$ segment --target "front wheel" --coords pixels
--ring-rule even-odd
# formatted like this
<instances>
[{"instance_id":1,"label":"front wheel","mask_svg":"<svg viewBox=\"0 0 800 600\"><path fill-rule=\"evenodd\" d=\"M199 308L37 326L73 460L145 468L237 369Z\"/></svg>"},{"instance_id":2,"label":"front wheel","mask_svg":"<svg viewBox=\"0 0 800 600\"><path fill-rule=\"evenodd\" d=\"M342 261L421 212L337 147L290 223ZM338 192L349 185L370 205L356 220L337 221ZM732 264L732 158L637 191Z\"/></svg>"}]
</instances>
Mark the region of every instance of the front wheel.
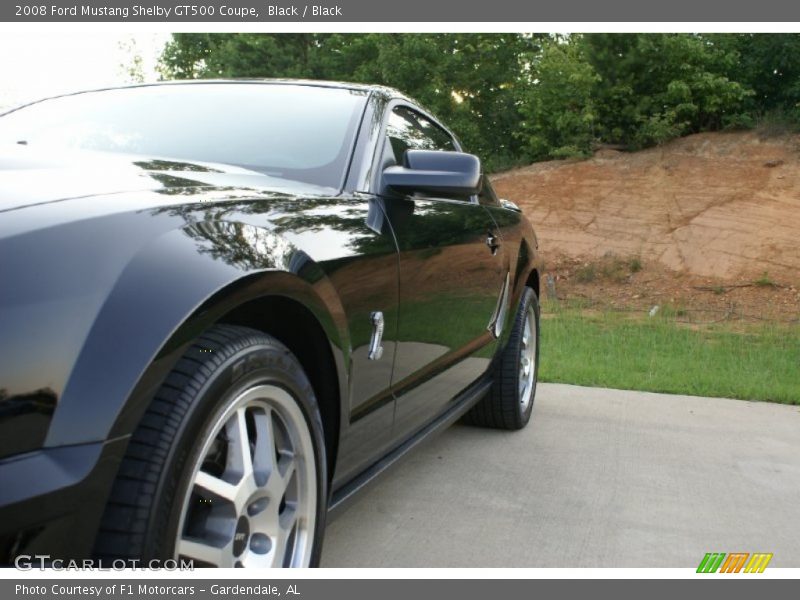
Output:
<instances>
[{"instance_id":1,"label":"front wheel","mask_svg":"<svg viewBox=\"0 0 800 600\"><path fill-rule=\"evenodd\" d=\"M537 296L533 289L526 287L522 295L507 344L498 358L493 371L493 383L489 393L465 415L464 421L474 425L511 430L517 430L526 426L530 419L535 396L538 374L539 338L539 305Z\"/></svg>"},{"instance_id":2,"label":"front wheel","mask_svg":"<svg viewBox=\"0 0 800 600\"><path fill-rule=\"evenodd\" d=\"M131 440L106 510L96 546L98 556L141 561L173 559L192 562L197 567L305 567L318 565L326 506L325 448L321 420L313 390L297 359L276 339L255 330L231 326L216 326L201 336L186 353L160 389Z\"/></svg>"}]
</instances>

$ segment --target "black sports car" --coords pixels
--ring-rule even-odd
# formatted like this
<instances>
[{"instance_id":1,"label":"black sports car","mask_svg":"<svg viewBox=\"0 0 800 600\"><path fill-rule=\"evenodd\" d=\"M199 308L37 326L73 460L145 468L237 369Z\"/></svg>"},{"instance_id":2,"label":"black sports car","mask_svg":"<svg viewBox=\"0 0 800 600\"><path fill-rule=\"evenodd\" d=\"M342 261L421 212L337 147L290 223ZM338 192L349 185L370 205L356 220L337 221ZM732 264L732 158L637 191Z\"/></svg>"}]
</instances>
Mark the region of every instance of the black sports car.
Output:
<instances>
[{"instance_id":1,"label":"black sports car","mask_svg":"<svg viewBox=\"0 0 800 600\"><path fill-rule=\"evenodd\" d=\"M318 563L326 515L424 438L461 417L476 425L520 429L530 418L537 377L539 264L534 230L518 209L495 195L475 156L464 153L457 138L433 116L396 91L380 87L297 81L206 81L137 86L80 93L38 101L0 116L0 563L85 558L152 566L166 560L193 561L195 566L306 566Z\"/></svg>"}]
</instances>

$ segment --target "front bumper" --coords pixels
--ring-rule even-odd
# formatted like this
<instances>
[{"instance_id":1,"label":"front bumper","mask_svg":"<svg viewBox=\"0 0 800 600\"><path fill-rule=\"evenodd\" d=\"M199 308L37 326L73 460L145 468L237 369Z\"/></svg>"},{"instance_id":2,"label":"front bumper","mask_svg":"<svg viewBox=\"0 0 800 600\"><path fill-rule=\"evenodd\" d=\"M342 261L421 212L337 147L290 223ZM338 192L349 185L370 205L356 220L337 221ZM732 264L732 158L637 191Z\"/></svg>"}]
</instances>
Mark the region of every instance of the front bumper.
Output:
<instances>
[{"instance_id":1,"label":"front bumper","mask_svg":"<svg viewBox=\"0 0 800 600\"><path fill-rule=\"evenodd\" d=\"M45 555L52 559L79 559L91 557L94 541L108 496L128 441L127 437L105 442L42 449L0 461L0 565L13 565L16 557L23 555Z\"/></svg>"}]
</instances>

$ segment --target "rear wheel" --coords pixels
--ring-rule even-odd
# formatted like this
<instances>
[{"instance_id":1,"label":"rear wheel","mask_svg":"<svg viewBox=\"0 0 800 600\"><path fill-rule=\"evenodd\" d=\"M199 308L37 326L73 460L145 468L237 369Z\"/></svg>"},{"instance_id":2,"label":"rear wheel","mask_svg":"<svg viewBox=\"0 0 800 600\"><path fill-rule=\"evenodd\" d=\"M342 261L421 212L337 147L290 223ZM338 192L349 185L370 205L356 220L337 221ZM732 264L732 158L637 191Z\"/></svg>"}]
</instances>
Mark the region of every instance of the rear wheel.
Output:
<instances>
[{"instance_id":1,"label":"rear wheel","mask_svg":"<svg viewBox=\"0 0 800 600\"><path fill-rule=\"evenodd\" d=\"M468 424L511 430L521 429L529 422L536 390L538 373L539 333L539 308L538 299L533 289L526 287L520 301L511 333L506 346L499 357L494 369L492 387L488 395L467 413L464 419Z\"/></svg>"},{"instance_id":2,"label":"rear wheel","mask_svg":"<svg viewBox=\"0 0 800 600\"><path fill-rule=\"evenodd\" d=\"M325 512L326 481L323 433L317 403L310 384L297 359L277 340L260 332L242 327L215 326L194 343L164 383L131 439L102 522L95 553L103 557L144 561L173 558L193 561L197 567L292 567L315 566L319 560Z\"/></svg>"}]
</instances>

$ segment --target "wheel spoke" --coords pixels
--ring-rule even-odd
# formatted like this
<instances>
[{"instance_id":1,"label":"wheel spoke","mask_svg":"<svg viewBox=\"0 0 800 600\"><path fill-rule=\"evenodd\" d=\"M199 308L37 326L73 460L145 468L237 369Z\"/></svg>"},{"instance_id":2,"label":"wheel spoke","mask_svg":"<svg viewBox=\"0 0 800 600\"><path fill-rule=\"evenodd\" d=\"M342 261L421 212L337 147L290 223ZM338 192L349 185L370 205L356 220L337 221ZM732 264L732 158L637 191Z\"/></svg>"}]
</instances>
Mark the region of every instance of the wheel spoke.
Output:
<instances>
[{"instance_id":1,"label":"wheel spoke","mask_svg":"<svg viewBox=\"0 0 800 600\"><path fill-rule=\"evenodd\" d=\"M219 478L202 471L198 471L194 481L194 485L211 494L220 498L235 502L237 495L238 487Z\"/></svg>"},{"instance_id":2,"label":"wheel spoke","mask_svg":"<svg viewBox=\"0 0 800 600\"><path fill-rule=\"evenodd\" d=\"M265 481L275 469L277 462L277 456L275 446L275 435L272 411L268 408L267 410L254 412L254 418L256 433L256 440L254 462L254 468L258 475L262 476Z\"/></svg>"},{"instance_id":3,"label":"wheel spoke","mask_svg":"<svg viewBox=\"0 0 800 600\"><path fill-rule=\"evenodd\" d=\"M273 546L267 556L267 559L271 568L281 568L284 562L286 546L286 541L284 533L280 532L278 536L272 538Z\"/></svg>"},{"instance_id":4,"label":"wheel spoke","mask_svg":"<svg viewBox=\"0 0 800 600\"><path fill-rule=\"evenodd\" d=\"M287 459L288 463L281 474L279 469L281 484L281 489L283 493L285 493L291 482L293 476L297 469L297 460L293 452Z\"/></svg>"},{"instance_id":5,"label":"wheel spoke","mask_svg":"<svg viewBox=\"0 0 800 600\"><path fill-rule=\"evenodd\" d=\"M292 537L292 532L296 523L296 517L293 516L290 521L288 527L280 526L278 534L273 539L273 546L270 557L271 561L272 568L279 568L283 567L286 560L287 552L289 550L288 545Z\"/></svg>"},{"instance_id":6,"label":"wheel spoke","mask_svg":"<svg viewBox=\"0 0 800 600\"><path fill-rule=\"evenodd\" d=\"M293 454L284 453L279 467L273 471L268 480L266 486L269 496L273 501L278 502L283 498L287 491L297 470L297 457Z\"/></svg>"},{"instance_id":7,"label":"wheel spoke","mask_svg":"<svg viewBox=\"0 0 800 600\"><path fill-rule=\"evenodd\" d=\"M229 444L227 458L226 472L235 477L241 478L249 476L252 472L253 468L249 436L247 428L246 417L246 408L240 407L226 424L226 433Z\"/></svg>"},{"instance_id":8,"label":"wheel spoke","mask_svg":"<svg viewBox=\"0 0 800 600\"><path fill-rule=\"evenodd\" d=\"M279 527L287 536L296 525L298 517L297 505L295 501L290 503L287 503L283 511L279 516Z\"/></svg>"},{"instance_id":9,"label":"wheel spoke","mask_svg":"<svg viewBox=\"0 0 800 600\"><path fill-rule=\"evenodd\" d=\"M250 519L254 531L258 531L264 533L272 538L278 534L280 529L280 525L279 508L278 503L270 503L267 508Z\"/></svg>"}]
</instances>

